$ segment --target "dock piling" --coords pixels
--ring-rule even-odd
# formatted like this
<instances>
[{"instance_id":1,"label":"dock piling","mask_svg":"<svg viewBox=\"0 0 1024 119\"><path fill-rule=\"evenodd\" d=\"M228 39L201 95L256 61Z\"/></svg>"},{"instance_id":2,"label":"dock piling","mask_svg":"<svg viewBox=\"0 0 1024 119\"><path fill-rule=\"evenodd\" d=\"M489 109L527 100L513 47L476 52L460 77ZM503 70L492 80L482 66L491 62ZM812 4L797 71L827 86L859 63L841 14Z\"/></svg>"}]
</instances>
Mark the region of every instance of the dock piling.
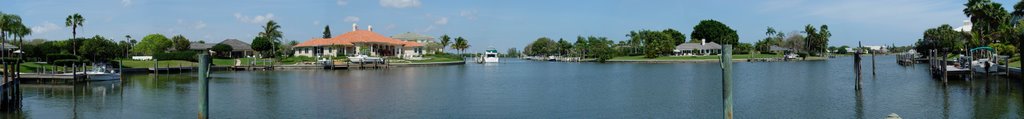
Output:
<instances>
[{"instance_id":1,"label":"dock piling","mask_svg":"<svg viewBox=\"0 0 1024 119\"><path fill-rule=\"evenodd\" d=\"M861 79L862 81L861 74L861 59L860 55L862 54L861 50L862 46L860 46L860 42L858 42L859 45L857 50L855 51L854 56L854 62L855 84L855 90L860 90L861 88Z\"/></svg>"},{"instance_id":2,"label":"dock piling","mask_svg":"<svg viewBox=\"0 0 1024 119\"><path fill-rule=\"evenodd\" d=\"M733 118L732 87L732 49L733 51L732 45L723 45L722 50L721 61L720 59L722 70L723 88L724 117L726 119L731 119Z\"/></svg>"},{"instance_id":3,"label":"dock piling","mask_svg":"<svg viewBox=\"0 0 1024 119\"><path fill-rule=\"evenodd\" d=\"M204 53L200 55L199 60L199 70L198 72L200 97L199 98L199 111L198 118L201 119L208 119L209 117L208 111L209 109L208 104L209 106L209 90L208 92L209 85L209 81L208 77L210 61L209 54L205 53Z\"/></svg>"}]
</instances>

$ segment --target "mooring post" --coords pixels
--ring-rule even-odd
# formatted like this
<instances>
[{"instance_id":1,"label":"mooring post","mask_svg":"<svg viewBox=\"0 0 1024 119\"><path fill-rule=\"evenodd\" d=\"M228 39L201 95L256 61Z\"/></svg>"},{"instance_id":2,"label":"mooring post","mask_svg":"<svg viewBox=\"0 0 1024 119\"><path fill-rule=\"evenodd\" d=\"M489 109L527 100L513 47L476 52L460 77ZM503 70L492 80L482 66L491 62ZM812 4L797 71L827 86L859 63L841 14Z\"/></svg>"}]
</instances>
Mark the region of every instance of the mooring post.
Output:
<instances>
[{"instance_id":1,"label":"mooring post","mask_svg":"<svg viewBox=\"0 0 1024 119\"><path fill-rule=\"evenodd\" d=\"M876 63L875 56L877 55L876 52L870 51L869 49L869 53L871 53L872 63L872 74L873 76L876 75L876 65L875 61Z\"/></svg>"},{"instance_id":2,"label":"mooring post","mask_svg":"<svg viewBox=\"0 0 1024 119\"><path fill-rule=\"evenodd\" d=\"M854 54L854 62L855 84L855 90L860 90L861 88L861 79L862 81L861 74L862 70L861 69L861 59L860 55L862 54L862 50L863 48L860 43L859 41L858 43L858 47Z\"/></svg>"},{"instance_id":3,"label":"mooring post","mask_svg":"<svg viewBox=\"0 0 1024 119\"><path fill-rule=\"evenodd\" d=\"M201 119L208 119L209 117L208 111L209 107L208 108L209 102L209 90L208 92L209 84L208 75L210 62L209 55L210 54L204 53L200 55L199 60L199 68L198 75L200 96L199 99L199 111L198 118Z\"/></svg>"},{"instance_id":4,"label":"mooring post","mask_svg":"<svg viewBox=\"0 0 1024 119\"><path fill-rule=\"evenodd\" d=\"M721 63L723 83L722 89L723 87L723 93L724 115L725 119L733 119L732 86L732 62L732 45L724 45L722 48Z\"/></svg>"}]
</instances>

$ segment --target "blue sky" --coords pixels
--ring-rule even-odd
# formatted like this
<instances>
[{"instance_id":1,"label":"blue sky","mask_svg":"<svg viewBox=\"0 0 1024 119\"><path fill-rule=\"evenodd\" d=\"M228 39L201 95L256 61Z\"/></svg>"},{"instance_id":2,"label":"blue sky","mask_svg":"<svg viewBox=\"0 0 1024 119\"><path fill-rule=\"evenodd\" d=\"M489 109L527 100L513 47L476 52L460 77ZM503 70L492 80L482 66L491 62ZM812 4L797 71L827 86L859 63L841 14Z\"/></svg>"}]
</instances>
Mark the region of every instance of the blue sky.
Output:
<instances>
[{"instance_id":1,"label":"blue sky","mask_svg":"<svg viewBox=\"0 0 1024 119\"><path fill-rule=\"evenodd\" d=\"M539 37L564 38L573 42L576 36L602 36L617 40L626 40L625 34L630 31L644 29L658 30L673 28L681 31L688 36L695 24L704 19L714 19L725 23L739 32L741 42L754 42L763 38L766 27L770 26L787 33L802 30L804 25L811 24L816 25L827 24L832 32L831 45L854 45L861 40L866 45L909 45L919 38L925 29L947 24L957 27L966 19L962 12L964 0L756 0L585 0L502 0L498 1L484 0L5 0L0 2L0 12L20 15L35 33L27 38L64 39L71 37L70 28L63 26L64 19L68 14L81 13L86 19L85 26L79 29L80 36L100 35L122 41L127 34L137 39L152 33L161 33L169 36L181 34L193 40L216 42L230 38L250 41L260 30L260 26L268 20L275 20L281 25L285 40L303 41L322 36L323 25L330 25L334 35L351 30L351 23L358 23L364 30L367 25L374 25L374 31L388 36L404 32L416 32L433 36L444 34L466 37L472 45L469 51L481 50L492 46L498 49L520 48ZM1009 8L1018 1L994 0Z\"/></svg>"}]
</instances>

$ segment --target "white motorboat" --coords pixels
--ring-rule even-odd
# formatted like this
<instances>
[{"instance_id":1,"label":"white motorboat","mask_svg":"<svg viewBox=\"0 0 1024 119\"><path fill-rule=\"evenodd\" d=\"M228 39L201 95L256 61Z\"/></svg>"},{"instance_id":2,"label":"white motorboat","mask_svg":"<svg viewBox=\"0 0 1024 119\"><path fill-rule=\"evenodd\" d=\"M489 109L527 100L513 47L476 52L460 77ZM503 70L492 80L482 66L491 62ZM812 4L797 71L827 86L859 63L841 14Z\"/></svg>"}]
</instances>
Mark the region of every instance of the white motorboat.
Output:
<instances>
[{"instance_id":1,"label":"white motorboat","mask_svg":"<svg viewBox=\"0 0 1024 119\"><path fill-rule=\"evenodd\" d=\"M980 59L972 61L971 62L971 69L976 72L982 72L982 73L986 71L986 66L988 69L987 71L993 72L997 72L999 71L998 64L997 64L989 59L987 58L983 58L985 59Z\"/></svg>"},{"instance_id":2,"label":"white motorboat","mask_svg":"<svg viewBox=\"0 0 1024 119\"><path fill-rule=\"evenodd\" d=\"M497 50L491 49L487 50L486 51L486 52L479 57L481 58L478 58L478 62L481 63L495 63L499 62L498 54Z\"/></svg>"},{"instance_id":3,"label":"white motorboat","mask_svg":"<svg viewBox=\"0 0 1024 119\"><path fill-rule=\"evenodd\" d=\"M93 70L81 72L74 73L81 75L81 74L85 74L88 80L93 81L102 81L115 80L119 80L121 75L121 73L113 70L109 70L105 67L101 66L97 66L92 69ZM58 74L61 75L74 75L71 73L64 73L62 74Z\"/></svg>"},{"instance_id":4,"label":"white motorboat","mask_svg":"<svg viewBox=\"0 0 1024 119\"><path fill-rule=\"evenodd\" d=\"M382 62L382 58L374 57L370 57L366 55L357 55L353 57L348 57L350 63L351 62L355 63L372 62Z\"/></svg>"}]
</instances>

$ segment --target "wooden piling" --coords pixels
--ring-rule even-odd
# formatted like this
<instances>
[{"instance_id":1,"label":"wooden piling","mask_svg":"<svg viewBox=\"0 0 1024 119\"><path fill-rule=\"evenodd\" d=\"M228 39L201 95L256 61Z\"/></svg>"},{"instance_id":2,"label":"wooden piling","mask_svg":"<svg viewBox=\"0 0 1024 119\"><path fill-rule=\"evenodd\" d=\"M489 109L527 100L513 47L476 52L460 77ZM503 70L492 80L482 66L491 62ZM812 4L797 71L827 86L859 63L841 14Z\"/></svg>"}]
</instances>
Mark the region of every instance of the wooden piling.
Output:
<instances>
[{"instance_id":1,"label":"wooden piling","mask_svg":"<svg viewBox=\"0 0 1024 119\"><path fill-rule=\"evenodd\" d=\"M733 108L732 85L732 49L733 51L732 45L722 45L722 53L720 61L722 69L723 87L723 93L724 115L725 119L733 119Z\"/></svg>"},{"instance_id":2,"label":"wooden piling","mask_svg":"<svg viewBox=\"0 0 1024 119\"><path fill-rule=\"evenodd\" d=\"M208 90L209 86L209 81L208 77L210 61L209 54L204 53L199 56L199 72L198 70L199 90L200 94L199 101L199 108L198 119L209 119L209 92Z\"/></svg>"},{"instance_id":3,"label":"wooden piling","mask_svg":"<svg viewBox=\"0 0 1024 119\"><path fill-rule=\"evenodd\" d=\"M876 75L876 65L875 61L876 63L875 56L878 55L874 52L870 51L868 52L871 53L872 63L872 74L873 76Z\"/></svg>"},{"instance_id":4,"label":"wooden piling","mask_svg":"<svg viewBox=\"0 0 1024 119\"><path fill-rule=\"evenodd\" d=\"M861 88L861 79L862 81L861 72L861 59L860 55L862 54L862 50L863 46L858 41L858 47L854 54L854 65L855 83L855 90L860 90Z\"/></svg>"}]
</instances>

